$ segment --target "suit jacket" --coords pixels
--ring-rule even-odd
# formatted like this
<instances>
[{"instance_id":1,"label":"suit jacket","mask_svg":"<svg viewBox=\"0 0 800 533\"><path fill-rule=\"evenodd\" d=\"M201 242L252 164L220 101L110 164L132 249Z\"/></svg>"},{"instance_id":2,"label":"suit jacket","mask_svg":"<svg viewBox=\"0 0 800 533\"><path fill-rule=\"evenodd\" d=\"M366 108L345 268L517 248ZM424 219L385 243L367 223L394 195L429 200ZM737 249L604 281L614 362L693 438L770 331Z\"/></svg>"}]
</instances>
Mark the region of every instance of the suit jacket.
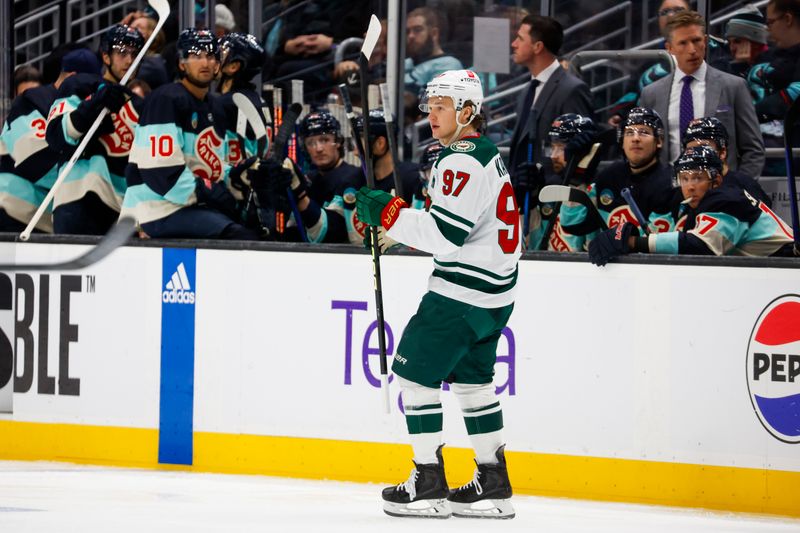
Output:
<instances>
[{"instance_id":1,"label":"suit jacket","mask_svg":"<svg viewBox=\"0 0 800 533\"><path fill-rule=\"evenodd\" d=\"M527 161L528 141L527 133L532 133L533 156L532 161L541 163L548 174L552 175L552 167L549 158L544 157L542 150L550 125L556 117L566 113L575 113L593 118L593 110L592 97L588 86L580 79L559 67L551 76L541 89L538 98L532 107L526 124L522 124L518 121L514 130L510 152L510 168L514 171L520 163ZM517 105L517 117L521 116L524 102L525 90L520 95Z\"/></svg>"},{"instance_id":2,"label":"suit jacket","mask_svg":"<svg viewBox=\"0 0 800 533\"><path fill-rule=\"evenodd\" d=\"M760 177L765 159L764 146L754 106L745 80L708 66L706 75L705 108L706 116L715 117L724 124L729 134L728 155L728 164L731 169L739 171L751 177ZM669 119L678 120L678 117L668 117L670 94L675 72L645 87L639 101L639 105L656 110L664 122L666 143L662 149L660 158L663 163L669 163Z\"/></svg>"}]
</instances>

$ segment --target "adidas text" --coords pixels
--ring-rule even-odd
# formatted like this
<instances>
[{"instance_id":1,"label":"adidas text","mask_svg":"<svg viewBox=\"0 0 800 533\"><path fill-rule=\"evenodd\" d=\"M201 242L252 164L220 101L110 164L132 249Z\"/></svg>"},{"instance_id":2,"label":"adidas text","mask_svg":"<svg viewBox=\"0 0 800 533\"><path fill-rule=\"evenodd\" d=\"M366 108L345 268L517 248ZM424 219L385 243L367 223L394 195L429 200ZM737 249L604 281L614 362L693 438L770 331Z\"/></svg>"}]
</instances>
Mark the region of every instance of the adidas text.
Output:
<instances>
[{"instance_id":1,"label":"adidas text","mask_svg":"<svg viewBox=\"0 0 800 533\"><path fill-rule=\"evenodd\" d=\"M162 302L165 303L191 304L195 304L195 293L191 291L174 290L170 291L166 290L162 292Z\"/></svg>"}]
</instances>

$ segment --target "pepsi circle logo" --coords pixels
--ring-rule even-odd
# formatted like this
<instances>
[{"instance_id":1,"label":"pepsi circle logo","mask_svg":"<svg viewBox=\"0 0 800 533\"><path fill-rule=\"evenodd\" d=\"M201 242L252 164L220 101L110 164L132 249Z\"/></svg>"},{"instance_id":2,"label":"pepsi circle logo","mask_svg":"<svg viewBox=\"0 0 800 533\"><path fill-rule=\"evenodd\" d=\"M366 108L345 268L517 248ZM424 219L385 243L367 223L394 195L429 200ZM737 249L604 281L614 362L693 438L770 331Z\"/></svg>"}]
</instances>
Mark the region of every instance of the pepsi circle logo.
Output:
<instances>
[{"instance_id":1,"label":"pepsi circle logo","mask_svg":"<svg viewBox=\"0 0 800 533\"><path fill-rule=\"evenodd\" d=\"M800 443L800 295L789 294L778 297L768 304L757 319L748 344L746 372L749 396L755 412L764 428L775 438L786 443Z\"/></svg>"}]
</instances>

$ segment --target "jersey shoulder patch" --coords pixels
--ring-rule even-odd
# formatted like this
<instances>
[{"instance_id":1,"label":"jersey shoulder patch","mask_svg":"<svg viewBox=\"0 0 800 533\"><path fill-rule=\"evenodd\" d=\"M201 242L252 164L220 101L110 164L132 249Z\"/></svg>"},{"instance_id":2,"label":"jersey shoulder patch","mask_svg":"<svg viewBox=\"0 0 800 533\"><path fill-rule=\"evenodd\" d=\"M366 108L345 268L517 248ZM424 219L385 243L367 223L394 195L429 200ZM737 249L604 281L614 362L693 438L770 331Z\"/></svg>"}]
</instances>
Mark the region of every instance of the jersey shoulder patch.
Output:
<instances>
[{"instance_id":1,"label":"jersey shoulder patch","mask_svg":"<svg viewBox=\"0 0 800 533\"><path fill-rule=\"evenodd\" d=\"M447 157L454 154L461 154L477 160L481 166L485 167L490 163L499 152L496 146L490 141L483 136L465 138L455 142L445 148L439 158L439 165Z\"/></svg>"}]
</instances>

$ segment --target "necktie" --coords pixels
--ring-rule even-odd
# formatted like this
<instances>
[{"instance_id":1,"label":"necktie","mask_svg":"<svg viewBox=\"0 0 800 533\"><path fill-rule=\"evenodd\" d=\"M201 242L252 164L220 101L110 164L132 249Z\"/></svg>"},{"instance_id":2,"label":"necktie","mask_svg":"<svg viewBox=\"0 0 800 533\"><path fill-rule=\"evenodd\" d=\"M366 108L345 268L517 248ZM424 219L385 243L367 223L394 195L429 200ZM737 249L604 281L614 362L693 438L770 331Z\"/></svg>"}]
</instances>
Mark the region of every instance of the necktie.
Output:
<instances>
[{"instance_id":1,"label":"necktie","mask_svg":"<svg viewBox=\"0 0 800 533\"><path fill-rule=\"evenodd\" d=\"M688 75L683 78L683 85L680 97L679 129L680 127L679 137L682 141L685 132L689 124L694 117L693 99L691 89L691 84L694 79L693 77Z\"/></svg>"},{"instance_id":2,"label":"necktie","mask_svg":"<svg viewBox=\"0 0 800 533\"><path fill-rule=\"evenodd\" d=\"M530 82L524 99L523 106L519 120L519 126L521 134L528 134L530 143L530 134L527 130L527 124L533 102L536 89L540 81L534 78Z\"/></svg>"}]
</instances>

